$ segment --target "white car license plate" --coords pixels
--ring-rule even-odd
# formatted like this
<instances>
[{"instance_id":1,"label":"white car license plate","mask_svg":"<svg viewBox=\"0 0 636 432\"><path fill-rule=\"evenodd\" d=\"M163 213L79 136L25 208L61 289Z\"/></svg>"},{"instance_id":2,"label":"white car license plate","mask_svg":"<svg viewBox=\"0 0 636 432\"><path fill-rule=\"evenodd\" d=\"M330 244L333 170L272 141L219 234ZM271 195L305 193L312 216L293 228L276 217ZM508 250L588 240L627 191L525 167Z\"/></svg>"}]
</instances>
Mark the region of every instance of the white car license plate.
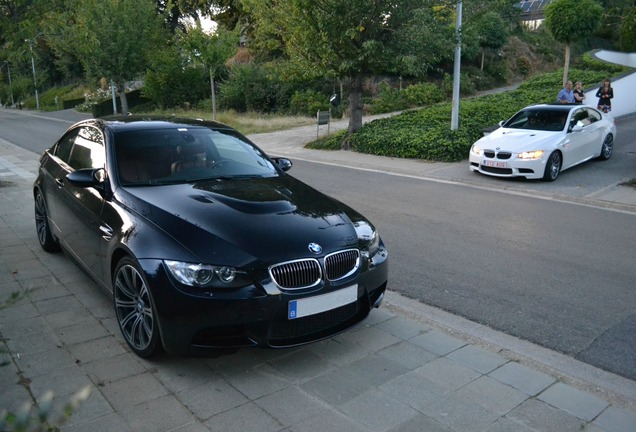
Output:
<instances>
[{"instance_id":1,"label":"white car license plate","mask_svg":"<svg viewBox=\"0 0 636 432\"><path fill-rule=\"evenodd\" d=\"M288 319L294 319L312 315L330 310L355 302L357 299L358 288L357 284L333 292L321 295L290 301L288 305Z\"/></svg>"},{"instance_id":2,"label":"white car license plate","mask_svg":"<svg viewBox=\"0 0 636 432\"><path fill-rule=\"evenodd\" d=\"M507 168L507 163L505 162L500 162L488 160L484 160L482 164L482 165L491 167L502 168Z\"/></svg>"}]
</instances>

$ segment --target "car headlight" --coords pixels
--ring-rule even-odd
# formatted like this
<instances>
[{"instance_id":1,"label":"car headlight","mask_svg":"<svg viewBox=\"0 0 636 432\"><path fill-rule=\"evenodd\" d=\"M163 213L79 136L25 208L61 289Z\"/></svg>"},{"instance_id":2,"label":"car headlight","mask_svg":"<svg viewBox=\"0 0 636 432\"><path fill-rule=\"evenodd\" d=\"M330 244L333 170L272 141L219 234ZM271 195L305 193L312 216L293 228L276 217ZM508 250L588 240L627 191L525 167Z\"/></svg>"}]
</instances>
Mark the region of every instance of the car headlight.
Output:
<instances>
[{"instance_id":1,"label":"car headlight","mask_svg":"<svg viewBox=\"0 0 636 432\"><path fill-rule=\"evenodd\" d=\"M236 288L249 285L251 282L246 273L239 271L232 267L226 266L216 266L204 264L196 264L177 261L165 260L163 261L173 277L179 282L189 286L206 288L210 287L217 288Z\"/></svg>"},{"instance_id":2,"label":"car headlight","mask_svg":"<svg viewBox=\"0 0 636 432\"><path fill-rule=\"evenodd\" d=\"M530 151L524 152L517 154L517 158L519 159L528 160L535 160L541 158L544 152L543 150L536 150L534 151Z\"/></svg>"},{"instance_id":3,"label":"car headlight","mask_svg":"<svg viewBox=\"0 0 636 432\"><path fill-rule=\"evenodd\" d=\"M483 154L483 149L479 146L475 144L473 144L471 148L471 152L479 156L482 156Z\"/></svg>"},{"instance_id":4,"label":"car headlight","mask_svg":"<svg viewBox=\"0 0 636 432\"><path fill-rule=\"evenodd\" d=\"M360 221L353 223L357 234L359 246L362 251L368 253L369 257L373 255L378 251L380 244L380 237L378 233L371 224L365 221Z\"/></svg>"}]
</instances>

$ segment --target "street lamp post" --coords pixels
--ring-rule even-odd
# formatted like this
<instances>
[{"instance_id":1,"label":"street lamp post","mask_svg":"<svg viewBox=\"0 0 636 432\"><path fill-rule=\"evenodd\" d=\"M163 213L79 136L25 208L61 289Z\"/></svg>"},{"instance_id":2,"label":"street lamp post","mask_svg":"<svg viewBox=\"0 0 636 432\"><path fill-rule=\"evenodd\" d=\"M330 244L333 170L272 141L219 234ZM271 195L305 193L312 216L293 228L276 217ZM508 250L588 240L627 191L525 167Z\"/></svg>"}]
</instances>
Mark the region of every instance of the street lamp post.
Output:
<instances>
[{"instance_id":1,"label":"street lamp post","mask_svg":"<svg viewBox=\"0 0 636 432\"><path fill-rule=\"evenodd\" d=\"M4 61L3 66L6 65L7 67L7 71L8 75L9 85L11 100L12 107L15 107L15 104L12 89L11 77L10 72L9 63L8 61Z\"/></svg>"}]
</instances>

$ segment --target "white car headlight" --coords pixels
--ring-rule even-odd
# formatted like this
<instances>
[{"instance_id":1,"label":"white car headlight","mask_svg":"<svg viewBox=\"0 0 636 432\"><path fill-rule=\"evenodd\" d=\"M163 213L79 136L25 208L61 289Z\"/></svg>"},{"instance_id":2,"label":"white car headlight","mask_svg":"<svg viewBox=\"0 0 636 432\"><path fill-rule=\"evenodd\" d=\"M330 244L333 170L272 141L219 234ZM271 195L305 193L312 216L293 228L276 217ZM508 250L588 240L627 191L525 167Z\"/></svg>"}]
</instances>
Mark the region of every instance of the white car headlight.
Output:
<instances>
[{"instance_id":1,"label":"white car headlight","mask_svg":"<svg viewBox=\"0 0 636 432\"><path fill-rule=\"evenodd\" d=\"M196 264L177 261L163 260L170 273L177 281L185 285L196 287L231 288L235 288L249 285L251 283L247 275L243 272L237 271L235 268L226 266L215 266L204 264Z\"/></svg>"},{"instance_id":2,"label":"white car headlight","mask_svg":"<svg viewBox=\"0 0 636 432\"><path fill-rule=\"evenodd\" d=\"M479 146L475 144L473 144L471 148L471 152L479 156L483 156L483 149Z\"/></svg>"},{"instance_id":3,"label":"white car headlight","mask_svg":"<svg viewBox=\"0 0 636 432\"><path fill-rule=\"evenodd\" d=\"M528 160L533 160L540 159L542 156L544 152L543 150L536 150L534 151L528 151L517 154L517 158L519 159Z\"/></svg>"}]
</instances>

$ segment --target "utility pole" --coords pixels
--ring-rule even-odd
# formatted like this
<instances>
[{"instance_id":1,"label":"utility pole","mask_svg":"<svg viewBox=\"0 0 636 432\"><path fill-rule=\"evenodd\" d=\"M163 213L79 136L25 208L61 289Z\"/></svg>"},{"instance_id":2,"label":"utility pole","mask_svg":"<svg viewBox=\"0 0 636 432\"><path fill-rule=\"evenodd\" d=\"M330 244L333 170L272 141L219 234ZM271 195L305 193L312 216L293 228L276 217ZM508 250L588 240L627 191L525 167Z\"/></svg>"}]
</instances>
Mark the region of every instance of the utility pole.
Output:
<instances>
[{"instance_id":1,"label":"utility pole","mask_svg":"<svg viewBox=\"0 0 636 432\"><path fill-rule=\"evenodd\" d=\"M33 77L35 90L36 106L37 110L41 109L40 108L38 91L37 84L36 74L34 62L33 47L33 40L29 39L26 39L25 42L29 43L30 52L31 56L31 61ZM35 40L43 33L39 33L35 36Z\"/></svg>"},{"instance_id":2,"label":"utility pole","mask_svg":"<svg viewBox=\"0 0 636 432\"><path fill-rule=\"evenodd\" d=\"M452 98L451 130L455 130L458 129L459 102L460 94L460 77L461 55L461 37L462 15L462 0L459 0L457 5L456 30L456 43L454 59L453 93Z\"/></svg>"}]
</instances>

